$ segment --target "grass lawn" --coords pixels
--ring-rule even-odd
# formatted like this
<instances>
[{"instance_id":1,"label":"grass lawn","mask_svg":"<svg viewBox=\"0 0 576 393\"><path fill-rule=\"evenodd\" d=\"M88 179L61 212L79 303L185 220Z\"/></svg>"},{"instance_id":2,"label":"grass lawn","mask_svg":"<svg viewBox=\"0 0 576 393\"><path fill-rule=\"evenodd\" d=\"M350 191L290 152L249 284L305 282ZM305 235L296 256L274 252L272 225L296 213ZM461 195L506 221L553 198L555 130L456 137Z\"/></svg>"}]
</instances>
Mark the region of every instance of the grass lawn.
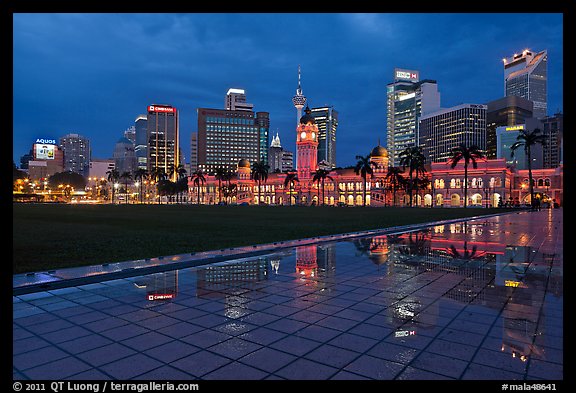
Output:
<instances>
[{"instance_id":1,"label":"grass lawn","mask_svg":"<svg viewBox=\"0 0 576 393\"><path fill-rule=\"evenodd\" d=\"M122 261L272 242L424 222L505 212L505 209L466 208L424 208L302 207L162 205L85 205L47 204L13 204L13 274L18 273Z\"/></svg>"}]
</instances>

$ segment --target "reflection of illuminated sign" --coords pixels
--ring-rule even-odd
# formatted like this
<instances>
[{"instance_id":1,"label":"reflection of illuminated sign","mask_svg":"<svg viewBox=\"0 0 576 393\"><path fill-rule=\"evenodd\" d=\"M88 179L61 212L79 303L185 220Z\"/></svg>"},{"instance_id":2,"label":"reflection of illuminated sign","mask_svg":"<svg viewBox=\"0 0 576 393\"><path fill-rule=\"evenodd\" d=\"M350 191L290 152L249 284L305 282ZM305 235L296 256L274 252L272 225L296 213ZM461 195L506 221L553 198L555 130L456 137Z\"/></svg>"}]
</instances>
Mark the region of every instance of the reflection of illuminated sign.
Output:
<instances>
[{"instance_id":1,"label":"reflection of illuminated sign","mask_svg":"<svg viewBox=\"0 0 576 393\"><path fill-rule=\"evenodd\" d=\"M172 107L156 106L151 105L149 106L148 107L148 111L151 112L158 112L171 113L175 113L176 109Z\"/></svg>"},{"instance_id":2,"label":"reflection of illuminated sign","mask_svg":"<svg viewBox=\"0 0 576 393\"><path fill-rule=\"evenodd\" d=\"M40 160L53 160L54 158L55 150L56 146L52 144L38 144L38 143L34 145L35 155L35 159Z\"/></svg>"},{"instance_id":3,"label":"reflection of illuminated sign","mask_svg":"<svg viewBox=\"0 0 576 393\"><path fill-rule=\"evenodd\" d=\"M401 330L395 332L395 336L396 338L403 337L414 336L416 335L416 331L414 330Z\"/></svg>"},{"instance_id":4,"label":"reflection of illuminated sign","mask_svg":"<svg viewBox=\"0 0 576 393\"><path fill-rule=\"evenodd\" d=\"M510 287L518 287L520 284L520 282L516 281L509 280L505 280L505 286Z\"/></svg>"},{"instance_id":5,"label":"reflection of illuminated sign","mask_svg":"<svg viewBox=\"0 0 576 393\"><path fill-rule=\"evenodd\" d=\"M148 301L161 300L172 299L174 298L174 294L152 294L148 295Z\"/></svg>"},{"instance_id":6,"label":"reflection of illuminated sign","mask_svg":"<svg viewBox=\"0 0 576 393\"><path fill-rule=\"evenodd\" d=\"M514 126L510 126L505 128L505 131L511 131L520 130L524 130L524 125L516 125Z\"/></svg>"}]
</instances>

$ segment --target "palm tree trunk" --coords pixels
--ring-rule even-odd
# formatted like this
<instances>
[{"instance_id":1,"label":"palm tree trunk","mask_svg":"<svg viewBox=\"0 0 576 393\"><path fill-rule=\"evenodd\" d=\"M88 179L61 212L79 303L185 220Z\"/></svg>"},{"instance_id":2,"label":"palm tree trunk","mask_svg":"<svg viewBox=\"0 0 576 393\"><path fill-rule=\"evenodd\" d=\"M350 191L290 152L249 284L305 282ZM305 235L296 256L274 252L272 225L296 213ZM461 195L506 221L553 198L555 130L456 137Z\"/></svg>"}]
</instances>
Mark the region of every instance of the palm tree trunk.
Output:
<instances>
[{"instance_id":1,"label":"palm tree trunk","mask_svg":"<svg viewBox=\"0 0 576 393\"><path fill-rule=\"evenodd\" d=\"M468 207L467 206L467 186L468 168L468 164L469 163L465 162L464 169L465 169L464 182L464 208Z\"/></svg>"}]
</instances>

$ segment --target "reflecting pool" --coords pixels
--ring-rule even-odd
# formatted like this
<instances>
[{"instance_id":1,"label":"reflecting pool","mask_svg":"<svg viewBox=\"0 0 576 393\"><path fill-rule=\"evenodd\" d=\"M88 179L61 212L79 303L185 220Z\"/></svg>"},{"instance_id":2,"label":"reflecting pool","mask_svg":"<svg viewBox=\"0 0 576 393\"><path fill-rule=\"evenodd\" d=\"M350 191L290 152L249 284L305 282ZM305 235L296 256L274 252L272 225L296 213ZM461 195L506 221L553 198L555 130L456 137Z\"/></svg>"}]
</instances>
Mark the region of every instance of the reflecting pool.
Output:
<instances>
[{"instance_id":1,"label":"reflecting pool","mask_svg":"<svg viewBox=\"0 0 576 393\"><path fill-rule=\"evenodd\" d=\"M295 247L255 257L248 257L203 266L23 295L14 297L14 379L435 379L563 379L563 275L562 236L556 216L537 213L481 219L425 228L412 232L364 237Z\"/></svg>"}]
</instances>

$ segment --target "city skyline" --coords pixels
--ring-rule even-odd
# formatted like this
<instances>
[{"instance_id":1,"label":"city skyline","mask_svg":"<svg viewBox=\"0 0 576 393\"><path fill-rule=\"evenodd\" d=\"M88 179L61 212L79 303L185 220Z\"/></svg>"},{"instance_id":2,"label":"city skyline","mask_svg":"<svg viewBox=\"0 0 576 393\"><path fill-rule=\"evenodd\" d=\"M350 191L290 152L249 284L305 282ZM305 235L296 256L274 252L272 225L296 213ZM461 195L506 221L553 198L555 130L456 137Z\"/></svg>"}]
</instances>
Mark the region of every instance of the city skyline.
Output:
<instances>
[{"instance_id":1,"label":"city skyline","mask_svg":"<svg viewBox=\"0 0 576 393\"><path fill-rule=\"evenodd\" d=\"M337 166L354 165L356 155L366 155L381 141L386 142L386 85L392 81L395 68L418 70L421 79L436 79L441 97L441 107L446 108L465 103L484 104L504 96L502 59L526 49L548 52L548 116L563 110L563 14L538 14L539 24L526 23L526 18L534 19L534 14L13 14L13 37L13 160L18 165L21 156L29 151L37 137L58 139L65 134L77 133L90 139L93 158L112 158L115 143L150 104L173 105L180 113L180 144L186 163L190 162L190 134L197 131L197 108L224 109L222 101L230 88L245 89L247 102L254 104L254 111L270 112L270 141L278 133L285 149L295 152L296 130L296 111L292 99L298 86L298 65L302 66L301 87L309 107L331 106L340 114L336 146ZM304 31L300 37L293 31Z\"/></svg>"}]
</instances>

